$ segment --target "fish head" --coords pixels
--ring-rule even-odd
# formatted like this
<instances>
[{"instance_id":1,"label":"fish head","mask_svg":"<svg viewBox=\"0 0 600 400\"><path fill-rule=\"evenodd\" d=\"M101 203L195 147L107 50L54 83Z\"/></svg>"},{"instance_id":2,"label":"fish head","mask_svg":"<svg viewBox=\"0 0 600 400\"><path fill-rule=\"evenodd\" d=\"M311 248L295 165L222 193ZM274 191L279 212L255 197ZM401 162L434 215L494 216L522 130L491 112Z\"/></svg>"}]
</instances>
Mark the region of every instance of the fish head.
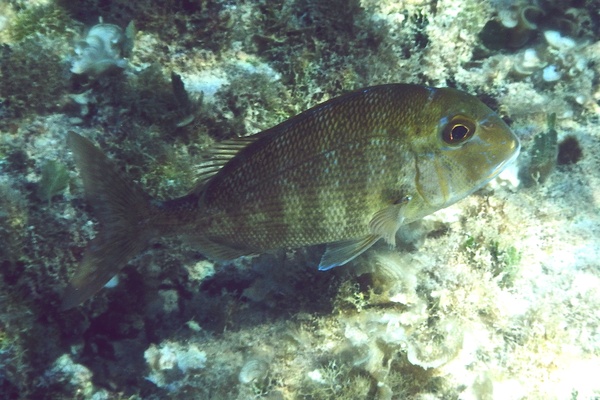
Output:
<instances>
[{"instance_id":1,"label":"fish head","mask_svg":"<svg viewBox=\"0 0 600 400\"><path fill-rule=\"evenodd\" d=\"M429 127L413 149L416 160L415 186L419 195L430 210L443 208L469 195L497 176L500 172L518 156L520 149L519 139L499 116L474 96L449 88L435 89L430 99L428 110Z\"/></svg>"}]
</instances>

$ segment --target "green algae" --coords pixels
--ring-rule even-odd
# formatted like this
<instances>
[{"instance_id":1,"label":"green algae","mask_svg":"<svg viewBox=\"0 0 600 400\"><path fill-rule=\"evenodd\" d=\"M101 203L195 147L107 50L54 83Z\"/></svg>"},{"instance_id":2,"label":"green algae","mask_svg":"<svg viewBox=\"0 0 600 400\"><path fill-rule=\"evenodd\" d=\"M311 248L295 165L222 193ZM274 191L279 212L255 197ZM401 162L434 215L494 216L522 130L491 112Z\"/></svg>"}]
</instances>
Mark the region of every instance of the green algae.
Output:
<instances>
[{"instance_id":1,"label":"green algae","mask_svg":"<svg viewBox=\"0 0 600 400\"><path fill-rule=\"evenodd\" d=\"M41 179L38 184L37 195L40 200L50 203L51 199L62 192L67 188L69 181L69 174L66 166L58 160L49 160L42 167Z\"/></svg>"},{"instance_id":2,"label":"green algae","mask_svg":"<svg viewBox=\"0 0 600 400\"><path fill-rule=\"evenodd\" d=\"M557 114L553 113L547 116L547 130L538 134L534 138L533 145L529 152L530 156L529 162L521 170L519 175L524 186L530 187L536 184L543 184L548 178L557 165L558 149L558 144L557 142L558 134L555 128Z\"/></svg>"},{"instance_id":3,"label":"green algae","mask_svg":"<svg viewBox=\"0 0 600 400\"><path fill-rule=\"evenodd\" d=\"M39 112L43 113L57 108L61 94L66 91L69 82L65 78L65 67L60 55L54 50L52 43L40 38L30 36L11 46L5 44L0 46L0 97L6 104L8 115L21 116L29 112Z\"/></svg>"},{"instance_id":4,"label":"green algae","mask_svg":"<svg viewBox=\"0 0 600 400\"><path fill-rule=\"evenodd\" d=\"M48 4L36 5L26 8L17 13L17 15L10 28L10 36L16 43L27 38L44 36L47 37L73 38L77 27L78 27L63 8L49 2Z\"/></svg>"}]
</instances>

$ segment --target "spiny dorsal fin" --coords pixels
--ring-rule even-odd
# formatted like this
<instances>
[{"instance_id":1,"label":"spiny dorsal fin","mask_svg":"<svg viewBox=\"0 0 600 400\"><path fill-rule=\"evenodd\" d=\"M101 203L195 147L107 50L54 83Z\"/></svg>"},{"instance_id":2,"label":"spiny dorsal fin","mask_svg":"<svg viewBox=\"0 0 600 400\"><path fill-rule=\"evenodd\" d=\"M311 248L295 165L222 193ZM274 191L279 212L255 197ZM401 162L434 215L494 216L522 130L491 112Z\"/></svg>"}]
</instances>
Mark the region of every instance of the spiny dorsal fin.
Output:
<instances>
[{"instance_id":1,"label":"spiny dorsal fin","mask_svg":"<svg viewBox=\"0 0 600 400\"><path fill-rule=\"evenodd\" d=\"M212 177L220 171L223 166L236 156L239 152L258 139L261 136L257 134L252 136L229 139L216 143L207 149L202 155L205 160L199 165L197 172L197 180L195 188L192 192L199 192Z\"/></svg>"}]
</instances>

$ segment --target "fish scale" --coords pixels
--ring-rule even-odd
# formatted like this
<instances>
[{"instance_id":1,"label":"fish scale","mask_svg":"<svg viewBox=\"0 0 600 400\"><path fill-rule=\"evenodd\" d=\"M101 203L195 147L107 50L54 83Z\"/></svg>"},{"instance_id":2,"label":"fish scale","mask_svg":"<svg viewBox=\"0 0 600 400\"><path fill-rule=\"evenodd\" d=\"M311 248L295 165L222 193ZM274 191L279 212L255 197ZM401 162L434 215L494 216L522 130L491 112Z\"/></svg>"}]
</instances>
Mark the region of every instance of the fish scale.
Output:
<instances>
[{"instance_id":1,"label":"fish scale","mask_svg":"<svg viewBox=\"0 0 600 400\"><path fill-rule=\"evenodd\" d=\"M308 124L299 123L292 127L283 126L281 130L285 130L285 140L276 141L284 144L273 149L267 148L261 149L263 154L268 154L273 161L269 163L258 153L255 158L256 163L240 163L240 167L250 172L249 176L241 171L230 175L238 179L229 179L224 182L216 181L214 186L207 188L207 192L220 192L223 182L227 187L223 192L227 194L218 198L213 196L204 203L209 208L213 202L219 207L222 197L235 196L239 193L248 194L249 186L255 185L255 181L250 179L252 175L261 176L276 174L279 178L276 182L288 184L292 181L296 184L292 191L328 188L332 193L336 188L335 182L342 176L350 177L348 172L341 174L339 170L358 171L354 165L344 165L345 159L355 165L356 160L355 153L364 151L370 147L377 155L386 150L376 145L358 147L362 144L355 139L361 134L361 128L366 123L356 116L369 114L349 113L351 117L345 124L331 122L330 113L337 111L332 107L327 107L319 118L308 120ZM286 202L284 197L290 193L282 186L269 181L269 186L281 187L280 196L273 196L269 192L265 197L259 188L255 188L256 196L265 203L257 208L267 207L266 202ZM302 153L295 153L291 156L277 157L278 149L285 148L302 148ZM315 196L304 196L303 209L311 209L320 205L312 203ZM354 197L357 193L357 188L351 187L352 180L347 179L342 190L349 193ZM338 141L335 145L348 147L347 154L341 154L345 149L338 150L337 154L333 153L334 138ZM360 183L365 182L363 170L354 181ZM311 157L309 161L293 157ZM319 162L316 157L325 158L325 162ZM304 132L316 132L312 135L305 135ZM370 157L364 157L367 163ZM327 179L315 179L320 176ZM339 144L339 137L344 140ZM282 178L290 175L289 179ZM297 167L304 162L301 168ZM322 173L327 170L327 174Z\"/></svg>"},{"instance_id":2,"label":"fish scale","mask_svg":"<svg viewBox=\"0 0 600 400\"><path fill-rule=\"evenodd\" d=\"M338 97L310 109L272 128L252 136L228 140L217 144L208 152L195 188L186 197L164 201L155 200L121 174L109 159L88 140L73 132L69 133L69 143L83 179L86 195L101 225L101 230L88 248L78 270L66 289L62 308L71 308L93 295L133 256L150 242L171 235L184 236L208 258L231 259L248 254L327 243L327 248L318 267L323 270L348 263L382 238L393 246L398 228L447 206L472 193L498 174L520 151L519 141L502 120L475 97L453 89L401 84L388 84L364 89Z\"/></svg>"}]
</instances>

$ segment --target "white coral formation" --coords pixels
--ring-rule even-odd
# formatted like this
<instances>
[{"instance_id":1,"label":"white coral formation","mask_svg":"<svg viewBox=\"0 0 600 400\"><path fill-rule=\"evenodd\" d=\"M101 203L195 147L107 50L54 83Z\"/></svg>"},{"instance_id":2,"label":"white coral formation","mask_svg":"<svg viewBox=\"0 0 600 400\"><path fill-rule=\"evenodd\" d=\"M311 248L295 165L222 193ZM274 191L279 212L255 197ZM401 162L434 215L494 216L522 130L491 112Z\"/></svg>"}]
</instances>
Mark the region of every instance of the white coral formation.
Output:
<instances>
[{"instance_id":1,"label":"white coral formation","mask_svg":"<svg viewBox=\"0 0 600 400\"><path fill-rule=\"evenodd\" d=\"M462 348L465 327L457 318L451 317L431 323L432 312L423 294L417 293L418 277L424 265L419 257L403 256L395 252L376 253L369 264L374 266L373 274L380 280L388 284L387 290L382 294L382 298L398 304L402 311L371 312L363 312L344 319L346 326L344 334L351 346L357 348L357 358L353 360L354 365L365 369L377 379L383 379L387 374L386 368L380 361L390 357L390 351L406 352L408 360L411 364L426 369L437 368L447 363L457 356ZM448 296L443 293L432 293L430 297L435 298L439 308L445 306ZM385 347L381 348L380 343L386 343Z\"/></svg>"},{"instance_id":2,"label":"white coral formation","mask_svg":"<svg viewBox=\"0 0 600 400\"><path fill-rule=\"evenodd\" d=\"M547 63L541 60L539 55L537 51L533 48L529 48L522 52L517 55L514 65L514 70L520 75L526 76L538 71L546 65Z\"/></svg>"},{"instance_id":3,"label":"white coral formation","mask_svg":"<svg viewBox=\"0 0 600 400\"><path fill-rule=\"evenodd\" d=\"M144 356L150 370L147 379L159 387L169 390L177 390L183 386L190 379L194 372L198 371L205 368L207 359L206 353L199 348L197 344L183 344L167 340L157 345L153 344L145 351Z\"/></svg>"},{"instance_id":4,"label":"white coral formation","mask_svg":"<svg viewBox=\"0 0 600 400\"><path fill-rule=\"evenodd\" d=\"M131 39L119 26L111 24L100 23L92 27L83 41L80 41L75 47L76 56L72 63L71 72L78 74L87 74L95 76L114 68L119 68L124 69L127 65L127 61L124 57L128 49L131 45ZM127 32L131 31L128 26Z\"/></svg>"},{"instance_id":5,"label":"white coral formation","mask_svg":"<svg viewBox=\"0 0 600 400\"><path fill-rule=\"evenodd\" d=\"M108 399L110 394L104 389L95 387L92 381L93 372L84 365L76 363L69 354L64 354L56 359L50 368L44 374L42 381L47 385L63 385L73 387L82 398L97 400Z\"/></svg>"},{"instance_id":6,"label":"white coral formation","mask_svg":"<svg viewBox=\"0 0 600 400\"><path fill-rule=\"evenodd\" d=\"M245 363L242 367L238 375L238 379L240 383L245 384L249 384L264 379L267 375L269 371L269 365L267 361L261 358L252 358Z\"/></svg>"}]
</instances>

